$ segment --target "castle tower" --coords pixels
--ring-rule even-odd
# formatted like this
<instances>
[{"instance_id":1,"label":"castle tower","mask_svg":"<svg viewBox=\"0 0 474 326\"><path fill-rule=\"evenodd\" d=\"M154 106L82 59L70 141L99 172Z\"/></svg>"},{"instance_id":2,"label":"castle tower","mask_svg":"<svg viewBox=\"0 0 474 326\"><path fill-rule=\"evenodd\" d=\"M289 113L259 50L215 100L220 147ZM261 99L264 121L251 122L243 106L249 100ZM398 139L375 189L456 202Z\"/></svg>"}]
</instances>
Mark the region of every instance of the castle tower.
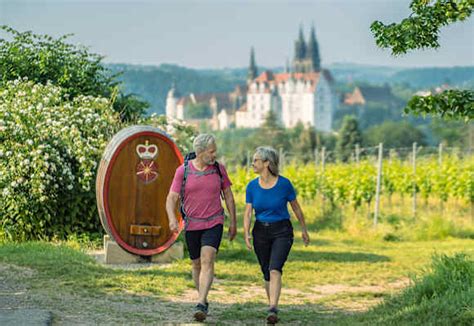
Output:
<instances>
[{"instance_id":1,"label":"castle tower","mask_svg":"<svg viewBox=\"0 0 474 326\"><path fill-rule=\"evenodd\" d=\"M310 35L307 52L307 60L310 61L310 68L312 72L320 72L321 70L320 58L318 42L317 42L316 38L314 25L312 25Z\"/></svg>"},{"instance_id":2,"label":"castle tower","mask_svg":"<svg viewBox=\"0 0 474 326\"><path fill-rule=\"evenodd\" d=\"M252 46L251 50L249 67L248 71L247 82L249 84L258 76L258 72L256 64L255 56L255 52L253 47Z\"/></svg>"},{"instance_id":3,"label":"castle tower","mask_svg":"<svg viewBox=\"0 0 474 326\"><path fill-rule=\"evenodd\" d=\"M307 48L306 45L304 38L302 26L300 26L298 40L295 41L295 54L293 63L294 69L292 69L296 72L305 72L305 64Z\"/></svg>"},{"instance_id":4,"label":"castle tower","mask_svg":"<svg viewBox=\"0 0 474 326\"><path fill-rule=\"evenodd\" d=\"M166 101L166 116L172 118L177 118L177 104L180 97L179 91L178 91L174 81L173 82L171 88L168 93Z\"/></svg>"}]
</instances>

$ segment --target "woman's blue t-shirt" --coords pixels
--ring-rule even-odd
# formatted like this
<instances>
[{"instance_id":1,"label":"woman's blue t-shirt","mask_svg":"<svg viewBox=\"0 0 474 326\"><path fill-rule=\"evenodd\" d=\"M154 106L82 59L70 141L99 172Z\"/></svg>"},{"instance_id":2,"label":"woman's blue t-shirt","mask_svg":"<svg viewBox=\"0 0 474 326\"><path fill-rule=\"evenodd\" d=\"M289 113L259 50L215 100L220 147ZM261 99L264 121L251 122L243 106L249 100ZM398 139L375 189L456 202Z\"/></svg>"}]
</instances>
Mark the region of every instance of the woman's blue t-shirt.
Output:
<instances>
[{"instance_id":1,"label":"woman's blue t-shirt","mask_svg":"<svg viewBox=\"0 0 474 326\"><path fill-rule=\"evenodd\" d=\"M296 199L296 193L294 187L288 179L279 175L276 185L269 189L262 188L259 184L259 177L249 182L246 189L246 203L251 204L255 212L256 218L258 221L271 223L291 218L290 217L287 206L287 203Z\"/></svg>"}]
</instances>

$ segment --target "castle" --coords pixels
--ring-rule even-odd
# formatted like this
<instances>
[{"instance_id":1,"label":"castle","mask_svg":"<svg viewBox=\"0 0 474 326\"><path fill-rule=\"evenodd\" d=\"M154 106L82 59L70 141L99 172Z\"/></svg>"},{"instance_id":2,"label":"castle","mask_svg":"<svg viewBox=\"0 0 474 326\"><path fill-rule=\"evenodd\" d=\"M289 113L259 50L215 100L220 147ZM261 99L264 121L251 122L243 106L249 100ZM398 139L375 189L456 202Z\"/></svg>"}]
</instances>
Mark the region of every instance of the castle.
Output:
<instances>
[{"instance_id":1,"label":"castle","mask_svg":"<svg viewBox=\"0 0 474 326\"><path fill-rule=\"evenodd\" d=\"M185 110L187 105L200 103L208 105L212 112L212 117L209 122L212 129L222 130L234 126L238 128L258 128L263 124L268 113L272 111L283 126L290 128L300 122L317 130L327 132L332 131L333 116L338 104L334 88L334 81L329 71L321 68L319 49L314 27L311 28L309 41L305 42L302 29L300 27L299 36L295 43L295 53L291 68L287 66L284 73L276 73L269 71L265 71L258 75L254 50L251 48L250 63L248 71L247 85L237 85L233 92L228 93L181 96L174 85L168 93L166 104L166 116L184 120L192 123L197 123L186 118Z\"/></svg>"}]
</instances>

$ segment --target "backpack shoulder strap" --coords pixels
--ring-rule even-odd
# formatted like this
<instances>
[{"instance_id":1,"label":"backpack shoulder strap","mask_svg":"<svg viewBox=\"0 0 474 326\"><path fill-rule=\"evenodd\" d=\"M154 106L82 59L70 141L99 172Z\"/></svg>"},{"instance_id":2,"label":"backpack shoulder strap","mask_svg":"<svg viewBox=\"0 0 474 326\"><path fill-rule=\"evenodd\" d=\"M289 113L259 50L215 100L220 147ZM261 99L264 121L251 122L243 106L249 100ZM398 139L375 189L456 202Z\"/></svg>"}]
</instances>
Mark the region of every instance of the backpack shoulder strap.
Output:
<instances>
[{"instance_id":1,"label":"backpack shoulder strap","mask_svg":"<svg viewBox=\"0 0 474 326\"><path fill-rule=\"evenodd\" d=\"M214 163L214 166L216 169L220 179L221 189L220 194L222 199L224 199L224 194L222 189L224 181L221 169L219 164L216 160Z\"/></svg>"},{"instance_id":2,"label":"backpack shoulder strap","mask_svg":"<svg viewBox=\"0 0 474 326\"><path fill-rule=\"evenodd\" d=\"M184 159L184 170L182 183L180 193L180 209L182 216L185 221L185 222L187 226L188 220L187 222L186 214L184 209L184 205L185 187L187 179L189 172L189 161L194 158L195 158L195 154L196 153L192 152L188 154L187 154Z\"/></svg>"}]
</instances>

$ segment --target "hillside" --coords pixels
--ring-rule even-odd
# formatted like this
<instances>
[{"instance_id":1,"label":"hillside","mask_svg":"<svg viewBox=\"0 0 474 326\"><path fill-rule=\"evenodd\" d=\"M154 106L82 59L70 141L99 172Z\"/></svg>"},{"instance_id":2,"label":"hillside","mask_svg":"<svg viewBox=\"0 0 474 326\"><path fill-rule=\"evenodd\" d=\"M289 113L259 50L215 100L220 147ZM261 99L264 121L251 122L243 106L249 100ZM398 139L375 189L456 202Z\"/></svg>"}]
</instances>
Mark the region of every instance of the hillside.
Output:
<instances>
[{"instance_id":1,"label":"hillside","mask_svg":"<svg viewBox=\"0 0 474 326\"><path fill-rule=\"evenodd\" d=\"M161 114L165 112L166 96L174 80L181 94L187 94L191 92L198 94L212 92L227 92L233 90L236 85L245 83L247 75L247 68L203 69L192 69L170 64L163 64L159 66L148 66L124 64L110 64L106 66L114 73L122 72L118 80L123 81L123 87L127 93L134 93L150 103L149 113L156 113ZM474 88L474 67L421 68L409 68L374 66L346 63L336 64L327 66L339 85L355 82L363 82L373 84L404 84L415 89L422 89L436 86L447 83L453 86L468 88ZM276 71L283 69L279 68L259 68L260 70L269 69Z\"/></svg>"}]
</instances>

